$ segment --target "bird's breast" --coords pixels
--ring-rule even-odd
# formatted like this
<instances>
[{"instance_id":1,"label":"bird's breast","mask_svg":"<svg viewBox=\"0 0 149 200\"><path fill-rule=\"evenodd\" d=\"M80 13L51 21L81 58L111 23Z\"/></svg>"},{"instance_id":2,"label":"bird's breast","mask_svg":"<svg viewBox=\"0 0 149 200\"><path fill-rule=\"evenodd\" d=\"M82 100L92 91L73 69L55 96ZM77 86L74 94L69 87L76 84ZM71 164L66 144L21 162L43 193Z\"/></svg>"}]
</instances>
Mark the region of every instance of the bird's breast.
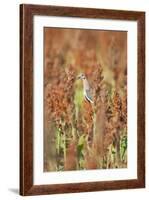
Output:
<instances>
[{"instance_id":1,"label":"bird's breast","mask_svg":"<svg viewBox=\"0 0 149 200\"><path fill-rule=\"evenodd\" d=\"M90 88L88 81L85 79L84 78L83 83L84 90L89 90Z\"/></svg>"}]
</instances>

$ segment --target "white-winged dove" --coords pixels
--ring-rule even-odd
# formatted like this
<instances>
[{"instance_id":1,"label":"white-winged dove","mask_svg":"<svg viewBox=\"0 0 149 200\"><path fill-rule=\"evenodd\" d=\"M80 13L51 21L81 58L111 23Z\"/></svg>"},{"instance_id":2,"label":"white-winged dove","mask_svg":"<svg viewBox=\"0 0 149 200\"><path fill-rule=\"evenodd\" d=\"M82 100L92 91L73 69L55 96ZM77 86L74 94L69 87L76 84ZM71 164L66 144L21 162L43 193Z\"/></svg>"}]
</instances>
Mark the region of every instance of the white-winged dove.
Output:
<instances>
[{"instance_id":1,"label":"white-winged dove","mask_svg":"<svg viewBox=\"0 0 149 200\"><path fill-rule=\"evenodd\" d=\"M81 79L83 82L83 89L85 98L88 102L93 103L93 102L91 94L91 90L88 80L87 80L85 75L82 73L78 76L78 79Z\"/></svg>"}]
</instances>

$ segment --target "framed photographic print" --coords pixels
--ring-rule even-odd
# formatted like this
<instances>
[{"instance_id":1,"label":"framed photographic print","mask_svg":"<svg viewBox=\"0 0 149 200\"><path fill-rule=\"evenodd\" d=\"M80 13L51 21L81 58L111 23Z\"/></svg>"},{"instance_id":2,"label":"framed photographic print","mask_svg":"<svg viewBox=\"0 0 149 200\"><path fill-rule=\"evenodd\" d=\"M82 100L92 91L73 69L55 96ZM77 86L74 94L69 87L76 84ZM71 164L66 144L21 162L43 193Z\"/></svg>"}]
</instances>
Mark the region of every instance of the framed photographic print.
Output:
<instances>
[{"instance_id":1,"label":"framed photographic print","mask_svg":"<svg viewBox=\"0 0 149 200\"><path fill-rule=\"evenodd\" d=\"M81 192L135 188L140 188L145 187L145 13L143 12L99 9L34 5L24 4L20 6L20 195L37 195L58 193Z\"/></svg>"}]
</instances>

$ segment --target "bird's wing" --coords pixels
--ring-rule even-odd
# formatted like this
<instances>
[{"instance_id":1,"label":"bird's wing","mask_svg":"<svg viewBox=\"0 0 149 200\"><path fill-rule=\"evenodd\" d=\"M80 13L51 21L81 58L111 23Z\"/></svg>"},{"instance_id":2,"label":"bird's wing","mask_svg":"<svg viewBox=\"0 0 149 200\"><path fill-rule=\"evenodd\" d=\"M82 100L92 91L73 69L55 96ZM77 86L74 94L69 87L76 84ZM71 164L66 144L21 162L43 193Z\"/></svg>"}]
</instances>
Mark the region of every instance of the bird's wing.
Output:
<instances>
[{"instance_id":1,"label":"bird's wing","mask_svg":"<svg viewBox=\"0 0 149 200\"><path fill-rule=\"evenodd\" d=\"M90 89L85 91L86 95L85 95L88 101L89 100L90 102L94 102L93 101L91 93L91 90Z\"/></svg>"}]
</instances>

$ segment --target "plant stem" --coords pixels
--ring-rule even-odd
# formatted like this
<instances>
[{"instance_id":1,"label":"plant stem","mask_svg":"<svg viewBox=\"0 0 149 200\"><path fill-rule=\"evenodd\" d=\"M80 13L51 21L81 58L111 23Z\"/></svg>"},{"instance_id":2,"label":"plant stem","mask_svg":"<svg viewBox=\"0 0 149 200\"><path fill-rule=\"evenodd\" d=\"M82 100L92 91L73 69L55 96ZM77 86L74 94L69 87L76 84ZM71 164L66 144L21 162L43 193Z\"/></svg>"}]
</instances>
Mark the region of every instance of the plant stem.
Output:
<instances>
[{"instance_id":1,"label":"plant stem","mask_svg":"<svg viewBox=\"0 0 149 200\"><path fill-rule=\"evenodd\" d=\"M58 155L59 157L60 149L60 139L61 135L59 129L58 131L58 136L57 134L58 139L57 137L57 144L58 142L57 146L58 150L57 148Z\"/></svg>"},{"instance_id":2,"label":"plant stem","mask_svg":"<svg viewBox=\"0 0 149 200\"><path fill-rule=\"evenodd\" d=\"M64 164L66 161L66 132L64 130L64 150L63 148L64 156Z\"/></svg>"}]
</instances>

